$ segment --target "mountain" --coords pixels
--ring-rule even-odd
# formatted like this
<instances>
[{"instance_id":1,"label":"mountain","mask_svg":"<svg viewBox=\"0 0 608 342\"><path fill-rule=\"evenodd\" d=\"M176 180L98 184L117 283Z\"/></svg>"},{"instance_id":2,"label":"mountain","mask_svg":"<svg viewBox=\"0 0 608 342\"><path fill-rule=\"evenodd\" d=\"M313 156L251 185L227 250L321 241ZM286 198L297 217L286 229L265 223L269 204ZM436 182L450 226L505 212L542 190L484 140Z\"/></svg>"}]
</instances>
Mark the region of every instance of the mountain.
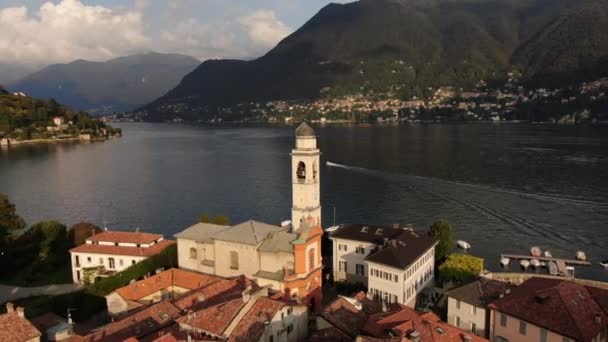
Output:
<instances>
[{"instance_id":1,"label":"mountain","mask_svg":"<svg viewBox=\"0 0 608 342\"><path fill-rule=\"evenodd\" d=\"M174 54L147 53L113 59L105 62L94 62L79 60L66 64L59 64L51 65L18 81L7 85L8 90L15 92L22 92L38 98L52 98L73 108L93 112L109 112L130 110L149 102L164 94L178 84L183 76L192 71L201 62L191 57Z\"/></svg>"},{"instance_id":2,"label":"mountain","mask_svg":"<svg viewBox=\"0 0 608 342\"><path fill-rule=\"evenodd\" d=\"M319 98L361 94L391 94L399 99L426 98L432 95L430 87L451 86L471 90L479 81L506 78L508 72L514 71L522 74L526 81L548 86L567 80L608 74L608 2L604 0L362 0L346 4L329 4L306 23L265 55L252 61L226 60L208 60L185 77L179 85L162 97L141 109L140 113L148 120L168 120L178 115L184 119L209 119L221 113L228 120L236 111L223 110L245 104L279 100L308 101Z\"/></svg>"}]
</instances>

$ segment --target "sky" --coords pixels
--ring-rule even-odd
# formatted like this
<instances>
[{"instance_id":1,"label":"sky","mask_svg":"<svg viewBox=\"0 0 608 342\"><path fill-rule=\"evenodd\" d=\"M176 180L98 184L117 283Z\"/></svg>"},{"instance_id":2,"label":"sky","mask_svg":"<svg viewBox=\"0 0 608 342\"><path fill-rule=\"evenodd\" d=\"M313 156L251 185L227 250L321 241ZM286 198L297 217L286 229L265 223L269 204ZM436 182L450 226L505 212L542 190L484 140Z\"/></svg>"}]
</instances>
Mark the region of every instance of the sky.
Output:
<instances>
[{"instance_id":1,"label":"sky","mask_svg":"<svg viewBox=\"0 0 608 342\"><path fill-rule=\"evenodd\" d=\"M50 64L69 62L78 59L100 61L136 53L149 51L186 54L203 61L212 58L233 58L250 59L262 55L282 39L303 24L324 6L331 2L351 2L342 0L117 0L0 0L0 80L18 77L10 74L18 74Z\"/></svg>"}]
</instances>

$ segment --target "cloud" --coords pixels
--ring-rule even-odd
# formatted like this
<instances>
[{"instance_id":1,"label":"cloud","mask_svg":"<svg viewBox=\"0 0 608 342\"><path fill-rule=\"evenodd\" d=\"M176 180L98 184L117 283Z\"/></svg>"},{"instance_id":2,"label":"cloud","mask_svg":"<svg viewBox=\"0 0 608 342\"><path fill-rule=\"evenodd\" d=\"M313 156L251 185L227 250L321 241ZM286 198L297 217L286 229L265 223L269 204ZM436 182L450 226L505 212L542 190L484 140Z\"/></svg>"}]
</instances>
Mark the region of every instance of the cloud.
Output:
<instances>
[{"instance_id":1,"label":"cloud","mask_svg":"<svg viewBox=\"0 0 608 342\"><path fill-rule=\"evenodd\" d=\"M240 18L239 18L238 22L245 28L247 33L253 44L263 47L270 48L277 44L281 40L293 31L281 21L279 20L274 12L269 10L259 10L251 14Z\"/></svg>"},{"instance_id":2,"label":"cloud","mask_svg":"<svg viewBox=\"0 0 608 342\"><path fill-rule=\"evenodd\" d=\"M27 64L45 64L70 61L76 59L103 60L123 55L146 48L149 44L149 38L145 35L142 13L136 10L114 10L101 6L86 6L78 0L64 0L56 4L49 2L44 3L36 13L29 13L25 6L0 9L0 61Z\"/></svg>"}]
</instances>

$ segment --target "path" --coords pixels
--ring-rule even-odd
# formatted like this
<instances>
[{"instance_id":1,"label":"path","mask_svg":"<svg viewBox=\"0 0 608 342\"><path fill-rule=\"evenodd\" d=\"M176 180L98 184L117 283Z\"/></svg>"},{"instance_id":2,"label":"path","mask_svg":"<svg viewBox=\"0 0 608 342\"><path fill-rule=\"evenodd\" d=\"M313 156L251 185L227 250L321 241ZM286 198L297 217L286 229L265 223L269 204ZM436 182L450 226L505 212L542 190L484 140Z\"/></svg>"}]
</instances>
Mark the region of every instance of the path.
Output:
<instances>
[{"instance_id":1,"label":"path","mask_svg":"<svg viewBox=\"0 0 608 342\"><path fill-rule=\"evenodd\" d=\"M5 285L0 285L0 303L2 303L32 296L45 295L57 295L74 292L84 287L82 284L69 283L71 284L61 284L49 285L34 287L24 287Z\"/></svg>"}]
</instances>

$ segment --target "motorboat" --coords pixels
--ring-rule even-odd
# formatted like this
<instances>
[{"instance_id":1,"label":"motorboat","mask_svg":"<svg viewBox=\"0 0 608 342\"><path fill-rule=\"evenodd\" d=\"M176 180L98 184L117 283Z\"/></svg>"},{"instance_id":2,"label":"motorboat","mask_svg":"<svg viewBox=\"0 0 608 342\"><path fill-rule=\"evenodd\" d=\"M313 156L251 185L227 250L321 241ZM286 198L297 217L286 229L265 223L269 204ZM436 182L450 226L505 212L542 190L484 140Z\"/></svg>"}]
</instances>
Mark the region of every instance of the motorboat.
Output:
<instances>
[{"instance_id":1,"label":"motorboat","mask_svg":"<svg viewBox=\"0 0 608 342\"><path fill-rule=\"evenodd\" d=\"M532 247L530 251L530 255L536 257L540 257L542 254L541 249L539 247L535 246L533 247Z\"/></svg>"},{"instance_id":2,"label":"motorboat","mask_svg":"<svg viewBox=\"0 0 608 342\"><path fill-rule=\"evenodd\" d=\"M531 261L530 259L530 265L536 268L540 267L541 265L540 261L536 259L532 259Z\"/></svg>"},{"instance_id":3,"label":"motorboat","mask_svg":"<svg viewBox=\"0 0 608 342\"><path fill-rule=\"evenodd\" d=\"M340 227L341 226L332 226L327 228L326 227L325 232L327 232L329 233L337 231Z\"/></svg>"},{"instance_id":4,"label":"motorboat","mask_svg":"<svg viewBox=\"0 0 608 342\"><path fill-rule=\"evenodd\" d=\"M576 259L582 261L588 260L587 259L587 258L586 254L582 251L577 251L576 254Z\"/></svg>"},{"instance_id":5,"label":"motorboat","mask_svg":"<svg viewBox=\"0 0 608 342\"><path fill-rule=\"evenodd\" d=\"M604 260L600 262L600 265L605 268L608 268L608 259L604 259Z\"/></svg>"},{"instance_id":6,"label":"motorboat","mask_svg":"<svg viewBox=\"0 0 608 342\"><path fill-rule=\"evenodd\" d=\"M540 264L541 267L547 267L547 262L543 261L541 261Z\"/></svg>"},{"instance_id":7,"label":"motorboat","mask_svg":"<svg viewBox=\"0 0 608 342\"><path fill-rule=\"evenodd\" d=\"M550 275L559 275L559 270L557 264L553 261L547 263L548 271Z\"/></svg>"},{"instance_id":8,"label":"motorboat","mask_svg":"<svg viewBox=\"0 0 608 342\"><path fill-rule=\"evenodd\" d=\"M543 254L544 254L544 257L548 258L552 258L552 253L550 251L546 250Z\"/></svg>"},{"instance_id":9,"label":"motorboat","mask_svg":"<svg viewBox=\"0 0 608 342\"><path fill-rule=\"evenodd\" d=\"M505 257L503 257L500 261L500 262L503 267L507 267L509 265L510 261L510 259Z\"/></svg>"},{"instance_id":10,"label":"motorboat","mask_svg":"<svg viewBox=\"0 0 608 342\"><path fill-rule=\"evenodd\" d=\"M525 269L527 269L530 265L530 261L525 259L520 261L520 265Z\"/></svg>"},{"instance_id":11,"label":"motorboat","mask_svg":"<svg viewBox=\"0 0 608 342\"><path fill-rule=\"evenodd\" d=\"M471 245L465 241L463 240L458 240L456 243L458 247L462 249L467 250L471 248Z\"/></svg>"}]
</instances>

